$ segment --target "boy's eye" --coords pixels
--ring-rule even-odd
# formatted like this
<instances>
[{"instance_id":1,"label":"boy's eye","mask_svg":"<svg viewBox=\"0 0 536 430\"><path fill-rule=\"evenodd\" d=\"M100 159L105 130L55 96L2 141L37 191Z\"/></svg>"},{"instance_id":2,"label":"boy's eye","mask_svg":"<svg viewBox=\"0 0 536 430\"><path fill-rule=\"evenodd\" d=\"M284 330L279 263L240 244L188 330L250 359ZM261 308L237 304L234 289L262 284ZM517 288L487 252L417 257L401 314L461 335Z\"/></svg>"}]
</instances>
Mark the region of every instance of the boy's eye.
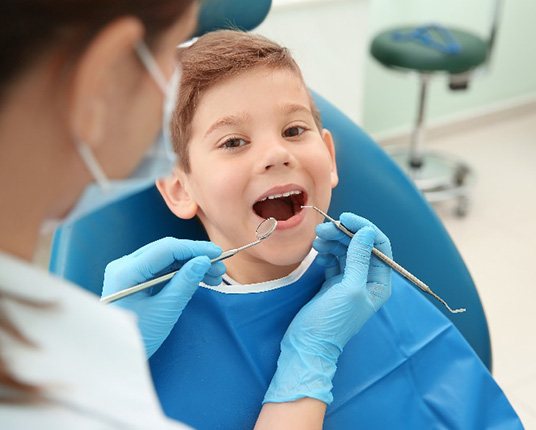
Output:
<instances>
[{"instance_id":1,"label":"boy's eye","mask_svg":"<svg viewBox=\"0 0 536 430\"><path fill-rule=\"evenodd\" d=\"M245 140L241 138L234 137L228 139L224 142L221 144L220 148L227 149L234 149L239 148L247 144Z\"/></svg>"},{"instance_id":2,"label":"boy's eye","mask_svg":"<svg viewBox=\"0 0 536 430\"><path fill-rule=\"evenodd\" d=\"M293 126L288 128L284 131L284 137L295 137L301 135L305 130L305 128L303 127L297 126Z\"/></svg>"}]
</instances>

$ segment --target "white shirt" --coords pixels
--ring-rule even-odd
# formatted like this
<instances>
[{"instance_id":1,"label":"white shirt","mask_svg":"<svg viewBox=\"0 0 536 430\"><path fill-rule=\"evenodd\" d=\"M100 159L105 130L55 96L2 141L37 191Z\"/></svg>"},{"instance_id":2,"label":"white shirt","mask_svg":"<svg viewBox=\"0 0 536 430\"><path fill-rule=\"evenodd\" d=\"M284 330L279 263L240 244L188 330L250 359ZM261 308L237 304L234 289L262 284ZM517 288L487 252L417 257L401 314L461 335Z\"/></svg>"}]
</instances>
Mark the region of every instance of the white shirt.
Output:
<instances>
[{"instance_id":1,"label":"white shirt","mask_svg":"<svg viewBox=\"0 0 536 430\"><path fill-rule=\"evenodd\" d=\"M96 297L73 285L13 257L0 253L0 292L7 297L42 303L50 303L52 307L37 308L11 299L2 299L0 312L6 313L8 319L36 347L31 347L15 339L0 329L0 354L10 371L22 381L43 387L46 401L39 404L0 404L0 426L1 430L22 429L133 429L187 429L182 425L171 421L164 416L152 385L143 347L133 316L126 312L101 304ZM0 385L0 396L9 390Z\"/></svg>"},{"instance_id":2,"label":"white shirt","mask_svg":"<svg viewBox=\"0 0 536 430\"><path fill-rule=\"evenodd\" d=\"M299 266L286 276L276 279L257 283L245 284L241 284L225 273L222 277L222 283L217 286L212 286L201 282L201 287L227 294L242 294L261 293L285 287L299 280L312 264L318 253L314 248L312 248L307 255L302 261Z\"/></svg>"}]
</instances>

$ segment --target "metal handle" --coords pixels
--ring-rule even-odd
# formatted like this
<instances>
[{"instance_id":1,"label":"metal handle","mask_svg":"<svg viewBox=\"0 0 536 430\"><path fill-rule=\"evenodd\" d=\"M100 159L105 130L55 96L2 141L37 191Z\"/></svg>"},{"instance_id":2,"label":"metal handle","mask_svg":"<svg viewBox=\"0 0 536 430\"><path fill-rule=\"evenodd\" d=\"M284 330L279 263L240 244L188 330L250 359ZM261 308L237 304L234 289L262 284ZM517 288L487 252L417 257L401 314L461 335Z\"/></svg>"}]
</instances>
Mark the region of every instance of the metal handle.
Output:
<instances>
[{"instance_id":1,"label":"metal handle","mask_svg":"<svg viewBox=\"0 0 536 430\"><path fill-rule=\"evenodd\" d=\"M107 304L114 302L118 300L166 281L172 278L180 269L166 274L126 289L117 292L101 298L100 302ZM213 263L224 260L233 256L237 253L243 250L256 245L264 239L259 239L255 241L238 248L228 250L224 252L219 256L217 258L211 259L211 263Z\"/></svg>"},{"instance_id":2,"label":"metal handle","mask_svg":"<svg viewBox=\"0 0 536 430\"><path fill-rule=\"evenodd\" d=\"M153 286L161 283L167 281L173 277L180 269L163 275L126 289L117 292L101 298L100 301L103 303L108 304L116 301L120 299L138 292L144 290ZM211 264L231 257L237 253L241 249L239 248L225 251L218 257L211 260Z\"/></svg>"},{"instance_id":3,"label":"metal handle","mask_svg":"<svg viewBox=\"0 0 536 430\"><path fill-rule=\"evenodd\" d=\"M432 296L439 301L452 313L461 313L466 311L466 308L453 309L426 284L410 272L376 248L372 247L372 252L376 257L401 275L423 291ZM336 220L315 206L302 206L302 208L311 208L322 214L327 219L334 224L337 228L345 233L348 237L353 237L355 233L351 231L340 222L341 221Z\"/></svg>"}]
</instances>

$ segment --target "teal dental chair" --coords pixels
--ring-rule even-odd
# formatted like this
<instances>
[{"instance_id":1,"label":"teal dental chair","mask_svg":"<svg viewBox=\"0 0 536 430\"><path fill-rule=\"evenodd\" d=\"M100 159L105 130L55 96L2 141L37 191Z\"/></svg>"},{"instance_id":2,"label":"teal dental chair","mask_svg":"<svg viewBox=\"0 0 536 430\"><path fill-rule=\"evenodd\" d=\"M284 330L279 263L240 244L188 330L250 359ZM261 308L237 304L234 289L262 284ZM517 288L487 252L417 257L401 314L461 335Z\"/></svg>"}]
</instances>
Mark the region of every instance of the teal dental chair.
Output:
<instances>
[{"instance_id":1,"label":"teal dental chair","mask_svg":"<svg viewBox=\"0 0 536 430\"><path fill-rule=\"evenodd\" d=\"M337 160L340 182L334 192L329 214L337 218L342 211L350 211L368 218L381 228L391 240L395 259L429 285L453 307L467 307L467 313L452 315L436 302L432 301L457 327L487 367L491 367L490 339L485 315L475 286L460 255L442 224L416 187L384 151L347 117L316 93L314 97L320 110L324 126L332 131L336 144ZM168 209L153 184L147 184L62 225L54 236L50 267L50 271L75 283L100 296L105 266L111 261L129 253L150 242L166 236L193 239L205 239L206 235L201 225L195 220L184 221L176 218Z\"/></svg>"},{"instance_id":2,"label":"teal dental chair","mask_svg":"<svg viewBox=\"0 0 536 430\"><path fill-rule=\"evenodd\" d=\"M198 37L206 33L220 29L230 29L251 30L258 26L266 17L271 7L272 0L257 0L253 1L241 0L202 0L199 14L198 25L195 34Z\"/></svg>"}]
</instances>

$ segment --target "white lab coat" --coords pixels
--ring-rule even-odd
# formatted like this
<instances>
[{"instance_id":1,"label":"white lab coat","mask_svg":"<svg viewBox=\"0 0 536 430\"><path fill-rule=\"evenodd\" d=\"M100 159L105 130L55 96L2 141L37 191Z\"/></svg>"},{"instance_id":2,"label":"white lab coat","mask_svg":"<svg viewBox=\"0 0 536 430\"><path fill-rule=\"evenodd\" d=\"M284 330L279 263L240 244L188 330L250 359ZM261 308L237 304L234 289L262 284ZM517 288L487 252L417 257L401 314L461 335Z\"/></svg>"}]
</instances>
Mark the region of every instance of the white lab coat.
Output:
<instances>
[{"instance_id":1,"label":"white lab coat","mask_svg":"<svg viewBox=\"0 0 536 430\"><path fill-rule=\"evenodd\" d=\"M39 429L69 430L134 428L138 429L186 429L183 425L172 422L163 415L151 381L140 336L133 316L126 312L101 304L97 298L77 287L13 257L0 253L0 291L7 296L44 303L52 303L53 307L37 308L12 300L0 309L23 335L36 345L32 348L0 330L0 353L7 366L21 380L44 387L46 401L40 404L0 404L0 430ZM0 395L9 391L0 385Z\"/></svg>"}]
</instances>

